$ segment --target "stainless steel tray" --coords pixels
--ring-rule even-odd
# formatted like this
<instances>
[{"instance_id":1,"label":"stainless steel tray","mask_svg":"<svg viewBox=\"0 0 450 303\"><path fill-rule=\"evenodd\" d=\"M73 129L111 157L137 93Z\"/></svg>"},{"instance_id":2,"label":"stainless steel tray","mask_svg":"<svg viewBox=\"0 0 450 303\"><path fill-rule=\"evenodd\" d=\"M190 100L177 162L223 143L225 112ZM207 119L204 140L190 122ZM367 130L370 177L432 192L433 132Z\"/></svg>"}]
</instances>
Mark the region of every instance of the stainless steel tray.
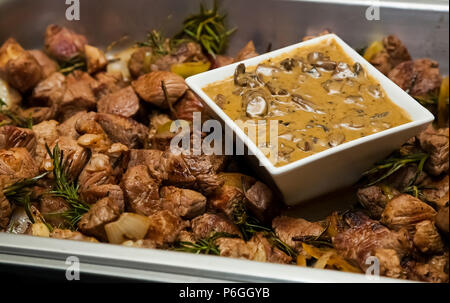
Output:
<instances>
[{"instance_id":1,"label":"stainless steel tray","mask_svg":"<svg viewBox=\"0 0 450 303\"><path fill-rule=\"evenodd\" d=\"M304 1L292 0L223 0L222 7L228 13L230 25L240 28L230 42L230 53L234 54L250 39L254 41L258 50L262 53L271 42L273 49L297 42L303 35L316 33L325 28L331 29L355 48L364 47L374 40L391 33L398 35L406 44L415 58L430 57L438 61L443 72L448 74L449 42L449 7L444 4L422 4L417 0L413 3L380 1L381 21L369 21L365 19L365 11L374 1L358 0L354 1L334 0L323 1L313 0ZM363 275L350 274L327 270L318 270L288 265L270 264L210 256L194 255L161 250L139 249L103 244L97 244L30 237L0 233L0 264L20 265L29 267L55 269L63 271L67 268L65 261L68 256L77 256L81 262L81 271L88 273L153 281L179 282L372 282ZM93 45L107 45L126 34L133 40L143 39L147 30L155 28L163 29L167 35L174 34L187 12L196 12L200 1L192 0L99 0L81 1L81 21L69 22L65 20L65 1L55 0L0 0L0 43L12 35L28 48L42 48L44 30L49 23L57 23L71 27L85 34ZM351 201L351 196L340 192L332 199L326 198L322 204L320 199L288 212L310 219L315 219L325 216L335 209L344 209ZM380 282L393 281L381 277Z\"/></svg>"}]
</instances>

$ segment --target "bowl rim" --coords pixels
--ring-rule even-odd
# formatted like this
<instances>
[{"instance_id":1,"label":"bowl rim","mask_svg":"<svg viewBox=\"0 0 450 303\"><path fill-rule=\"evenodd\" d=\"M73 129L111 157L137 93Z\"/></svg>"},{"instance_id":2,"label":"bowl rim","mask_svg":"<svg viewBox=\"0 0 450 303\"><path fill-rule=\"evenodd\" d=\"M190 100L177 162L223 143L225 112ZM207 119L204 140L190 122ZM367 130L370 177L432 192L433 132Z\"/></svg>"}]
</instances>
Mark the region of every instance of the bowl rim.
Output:
<instances>
[{"instance_id":1,"label":"bowl rim","mask_svg":"<svg viewBox=\"0 0 450 303\"><path fill-rule=\"evenodd\" d=\"M433 121L434 117L431 113L391 80L372 65L350 46L335 34L329 34L291 45L248 59L237 62L192 76L186 79L187 84L225 124L226 126L231 128L236 135L247 147L249 152L259 160L259 164L264 167L272 175L282 175L297 169L312 162L318 161L329 156L364 144L370 141L384 138L400 132L427 124ZM232 76L237 65L242 63L247 66L254 66L265 60L276 57L302 47L316 44L329 39L332 39L338 43L346 54L355 62L360 63L369 75L373 77L380 85L388 96L392 94L394 90L404 98L410 101L407 105L400 104L391 97L391 101L399 107L409 115L411 120L410 122L350 141L314 154L279 167L275 166L256 145L232 119L202 90L209 84L224 80ZM411 111L416 111L418 117L414 118L410 116Z\"/></svg>"}]
</instances>

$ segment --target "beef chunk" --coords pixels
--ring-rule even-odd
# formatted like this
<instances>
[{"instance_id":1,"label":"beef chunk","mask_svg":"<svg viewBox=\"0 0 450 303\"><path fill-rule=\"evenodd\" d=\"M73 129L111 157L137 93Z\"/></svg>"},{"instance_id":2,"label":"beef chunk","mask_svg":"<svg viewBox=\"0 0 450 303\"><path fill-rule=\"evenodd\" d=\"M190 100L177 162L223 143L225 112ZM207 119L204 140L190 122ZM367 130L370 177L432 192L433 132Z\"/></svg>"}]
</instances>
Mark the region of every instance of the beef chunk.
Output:
<instances>
[{"instance_id":1,"label":"beef chunk","mask_svg":"<svg viewBox=\"0 0 450 303\"><path fill-rule=\"evenodd\" d=\"M64 156L64 161L71 164L68 170L68 174L74 179L78 177L85 165L88 159L89 155L87 150L79 145L77 143L75 140L69 137L60 137L54 141L50 148L51 152L57 144ZM52 162L49 155L46 155L42 164L42 168L45 170L52 168Z\"/></svg>"},{"instance_id":2,"label":"beef chunk","mask_svg":"<svg viewBox=\"0 0 450 303\"><path fill-rule=\"evenodd\" d=\"M96 85L96 80L92 78L88 73L77 70L67 76L66 79L67 87L60 106L60 111L59 111L62 116L62 121L66 120L67 118L72 117L75 113L87 110L87 111L95 109L97 101L92 89Z\"/></svg>"},{"instance_id":3,"label":"beef chunk","mask_svg":"<svg viewBox=\"0 0 450 303\"><path fill-rule=\"evenodd\" d=\"M98 242L98 240L92 237L84 236L81 232L63 229L59 229L57 228L52 231L50 235L51 238L63 239L70 240L78 241L93 242Z\"/></svg>"},{"instance_id":4,"label":"beef chunk","mask_svg":"<svg viewBox=\"0 0 450 303\"><path fill-rule=\"evenodd\" d=\"M106 95L114 93L128 85L124 80L121 72L100 72L95 75L95 79L97 80L92 87L93 92L97 99L100 99Z\"/></svg>"},{"instance_id":5,"label":"beef chunk","mask_svg":"<svg viewBox=\"0 0 450 303\"><path fill-rule=\"evenodd\" d=\"M401 261L395 249L388 249L380 248L375 250L375 256L378 260L379 264L379 271L380 275L392 278L396 278L398 279L406 277L406 271L401 265Z\"/></svg>"},{"instance_id":6,"label":"beef chunk","mask_svg":"<svg viewBox=\"0 0 450 303\"><path fill-rule=\"evenodd\" d=\"M5 187L19 180L27 178L31 178L37 176L39 172L38 168L34 160L28 151L24 148L12 148L8 150L0 150L0 183Z\"/></svg>"},{"instance_id":7,"label":"beef chunk","mask_svg":"<svg viewBox=\"0 0 450 303\"><path fill-rule=\"evenodd\" d=\"M272 191L268 186L261 182L258 181L250 187L245 193L246 201L246 206L251 213L262 222L270 222L276 214L277 210L275 199L274 195Z\"/></svg>"},{"instance_id":8,"label":"beef chunk","mask_svg":"<svg viewBox=\"0 0 450 303\"><path fill-rule=\"evenodd\" d=\"M42 78L42 69L37 60L28 52L21 47L15 39L9 38L0 48L0 72L11 86L23 93L28 91L34 87Z\"/></svg>"},{"instance_id":9,"label":"beef chunk","mask_svg":"<svg viewBox=\"0 0 450 303\"><path fill-rule=\"evenodd\" d=\"M7 228L11 217L12 211L12 207L10 203L6 198L3 193L3 191L0 191L0 230L5 229Z\"/></svg>"},{"instance_id":10,"label":"beef chunk","mask_svg":"<svg viewBox=\"0 0 450 303\"><path fill-rule=\"evenodd\" d=\"M393 232L378 222L370 219L361 213L347 213L347 223L350 223L350 228L337 234L333 239L333 244L339 254L348 260L356 263L364 270L369 266L365 261L370 256L374 256L377 250L382 249L390 249L394 250L400 259L409 252L411 248L408 233L404 230Z\"/></svg>"},{"instance_id":11,"label":"beef chunk","mask_svg":"<svg viewBox=\"0 0 450 303\"><path fill-rule=\"evenodd\" d=\"M436 211L430 206L418 199L412 196L406 194L402 194L388 202L381 216L380 222L394 230L398 230L402 228L406 228L409 230L413 230L416 223L426 220L432 220L436 214Z\"/></svg>"},{"instance_id":12,"label":"beef chunk","mask_svg":"<svg viewBox=\"0 0 450 303\"><path fill-rule=\"evenodd\" d=\"M218 170L221 168L221 161L218 160L225 158L221 156L195 155L184 155L183 158L187 166L189 171L195 178L195 188L197 189L206 195L209 195L213 193L222 186L223 182L217 175Z\"/></svg>"},{"instance_id":13,"label":"beef chunk","mask_svg":"<svg viewBox=\"0 0 450 303\"><path fill-rule=\"evenodd\" d=\"M436 226L444 233L448 236L449 234L449 208L448 201L445 207L440 208L437 214L435 219L436 221Z\"/></svg>"},{"instance_id":14,"label":"beef chunk","mask_svg":"<svg viewBox=\"0 0 450 303\"><path fill-rule=\"evenodd\" d=\"M449 169L449 128L443 128L436 130L431 124L427 129L418 135L418 139L423 150L425 150L430 156L425 165L425 169L430 175L437 176L443 173L448 173Z\"/></svg>"},{"instance_id":15,"label":"beef chunk","mask_svg":"<svg viewBox=\"0 0 450 303\"><path fill-rule=\"evenodd\" d=\"M151 71L170 71L172 65L186 62L199 61L205 61L207 60L204 54L203 54L201 46L197 43L193 42L187 42L179 45L175 52L171 54L158 58L151 66ZM142 71L141 72L145 71L146 67L144 63ZM142 54L140 58L142 61ZM143 61L145 62L145 57Z\"/></svg>"},{"instance_id":16,"label":"beef chunk","mask_svg":"<svg viewBox=\"0 0 450 303\"><path fill-rule=\"evenodd\" d=\"M114 142L121 143L125 145L129 148L137 148L143 146L145 140L148 134L148 128L132 119L119 116L114 114L98 113L94 119L99 123L110 139Z\"/></svg>"},{"instance_id":17,"label":"beef chunk","mask_svg":"<svg viewBox=\"0 0 450 303\"><path fill-rule=\"evenodd\" d=\"M191 223L192 230L196 238L201 239L211 236L217 232L222 232L239 236L241 237L241 234L239 230L236 225L223 215L216 214L210 213L206 213L193 219Z\"/></svg>"},{"instance_id":18,"label":"beef chunk","mask_svg":"<svg viewBox=\"0 0 450 303\"><path fill-rule=\"evenodd\" d=\"M41 165L41 164L47 153L45 145L47 144L49 147L58 137L58 133L57 129L58 125L58 122L53 120L48 120L35 125L34 124L32 129L36 137L37 144L36 147L35 159L37 165Z\"/></svg>"},{"instance_id":19,"label":"beef chunk","mask_svg":"<svg viewBox=\"0 0 450 303\"><path fill-rule=\"evenodd\" d=\"M162 188L161 189L160 193L162 200L162 206L163 208L171 211L175 214L180 216L186 219L191 219L201 214L205 211L206 205L206 197L199 193L193 190L177 188L173 186L167 186Z\"/></svg>"},{"instance_id":20,"label":"beef chunk","mask_svg":"<svg viewBox=\"0 0 450 303\"><path fill-rule=\"evenodd\" d=\"M291 262L292 258L282 251L276 247L274 247L262 233L256 233L249 242L255 242L258 246L258 250L264 255L265 262L287 264Z\"/></svg>"},{"instance_id":21,"label":"beef chunk","mask_svg":"<svg viewBox=\"0 0 450 303\"><path fill-rule=\"evenodd\" d=\"M188 222L182 220L181 218L166 210L162 210L150 216L150 226L146 238L151 240L155 242L158 247L164 247L174 242L178 239L179 233L187 227L189 226Z\"/></svg>"},{"instance_id":22,"label":"beef chunk","mask_svg":"<svg viewBox=\"0 0 450 303\"><path fill-rule=\"evenodd\" d=\"M188 90L181 100L175 104L174 109L174 116L178 119L192 121L194 112L198 112L203 113L204 107L200 99L190 90Z\"/></svg>"},{"instance_id":23,"label":"beef chunk","mask_svg":"<svg viewBox=\"0 0 450 303\"><path fill-rule=\"evenodd\" d=\"M43 121L52 119L56 118L60 105L63 99L64 95L66 91L66 80L63 74L57 73L53 73L51 76L42 81L34 88L30 104L31 108L25 111L25 115L31 113L34 123L39 123Z\"/></svg>"},{"instance_id":24,"label":"beef chunk","mask_svg":"<svg viewBox=\"0 0 450 303\"><path fill-rule=\"evenodd\" d=\"M10 125L0 126L0 149L8 149L16 147L23 147L27 149L31 155L34 155L36 150L36 137L33 131L29 129L21 128L14 126Z\"/></svg>"},{"instance_id":25,"label":"beef chunk","mask_svg":"<svg viewBox=\"0 0 450 303\"><path fill-rule=\"evenodd\" d=\"M129 118L133 117L137 113L139 109L139 100L137 96L131 86L129 86L114 93L107 95L100 99L97 105L97 109L99 113L105 113L118 115Z\"/></svg>"},{"instance_id":26,"label":"beef chunk","mask_svg":"<svg viewBox=\"0 0 450 303\"><path fill-rule=\"evenodd\" d=\"M39 64L41 66L42 70L43 79L47 78L48 77L59 70L59 66L56 61L53 60L46 55L43 51L39 50L30 50L29 52L36 60Z\"/></svg>"},{"instance_id":27,"label":"beef chunk","mask_svg":"<svg viewBox=\"0 0 450 303\"><path fill-rule=\"evenodd\" d=\"M411 57L407 49L399 38L393 35L389 35L383 39L383 44L384 50L374 56L370 61L372 64L384 74L386 75L395 67L399 64L406 61L410 61Z\"/></svg>"},{"instance_id":28,"label":"beef chunk","mask_svg":"<svg viewBox=\"0 0 450 303\"><path fill-rule=\"evenodd\" d=\"M98 185L92 186L83 190L80 194L82 198L86 203L93 204L97 201L106 197L110 198L119 208L121 212L124 210L124 205L125 205L123 192L119 185L109 184Z\"/></svg>"},{"instance_id":29,"label":"beef chunk","mask_svg":"<svg viewBox=\"0 0 450 303\"><path fill-rule=\"evenodd\" d=\"M428 178L423 181L420 185L424 188L422 191L425 201L431 202L439 208L443 207L448 203L449 199L449 176L445 175L444 177L436 178Z\"/></svg>"},{"instance_id":30,"label":"beef chunk","mask_svg":"<svg viewBox=\"0 0 450 303\"><path fill-rule=\"evenodd\" d=\"M43 195L40 201L40 206L39 211L44 217L46 221L54 226L63 226L65 222L65 218L63 217L63 213L69 210L70 208L69 204L65 200L61 198L48 195Z\"/></svg>"},{"instance_id":31,"label":"beef chunk","mask_svg":"<svg viewBox=\"0 0 450 303\"><path fill-rule=\"evenodd\" d=\"M251 260L263 262L267 260L266 259L264 248L260 250L257 243L253 242L245 242L244 240L235 238L219 238L216 242L218 246L221 256Z\"/></svg>"},{"instance_id":32,"label":"beef chunk","mask_svg":"<svg viewBox=\"0 0 450 303\"><path fill-rule=\"evenodd\" d=\"M60 61L68 61L82 54L87 43L87 39L82 35L77 34L71 30L57 25L49 25L46 30L45 37L45 48L47 53L52 57Z\"/></svg>"},{"instance_id":33,"label":"beef chunk","mask_svg":"<svg viewBox=\"0 0 450 303\"><path fill-rule=\"evenodd\" d=\"M139 47L133 53L130 58L128 62L128 68L132 77L137 78L151 71L151 60L153 53L152 48L148 47Z\"/></svg>"},{"instance_id":34,"label":"beef chunk","mask_svg":"<svg viewBox=\"0 0 450 303\"><path fill-rule=\"evenodd\" d=\"M376 219L380 219L381 215L384 211L385 207L389 200L389 197L385 194L380 186L374 185L376 186L372 186L358 189L357 194L358 199L362 206L366 208L372 218Z\"/></svg>"},{"instance_id":35,"label":"beef chunk","mask_svg":"<svg viewBox=\"0 0 450 303\"><path fill-rule=\"evenodd\" d=\"M294 241L293 238L307 238L313 236L317 236L321 235L324 229L319 223L314 223L300 218L296 218L284 216L280 216L273 219L272 226L277 236L285 243L299 252L301 249L301 241Z\"/></svg>"},{"instance_id":36,"label":"beef chunk","mask_svg":"<svg viewBox=\"0 0 450 303\"><path fill-rule=\"evenodd\" d=\"M93 204L88 212L83 215L78 225L80 229L84 234L92 236L102 241L107 241L106 233L104 227L106 224L114 221L118 219L121 213L120 206L114 201L110 198L106 197Z\"/></svg>"},{"instance_id":37,"label":"beef chunk","mask_svg":"<svg viewBox=\"0 0 450 303\"><path fill-rule=\"evenodd\" d=\"M438 283L449 283L448 267L449 269L449 258L448 253L438 256L434 256L430 257L425 263L419 262L414 265L409 276L410 279L418 280L427 282Z\"/></svg>"},{"instance_id":38,"label":"beef chunk","mask_svg":"<svg viewBox=\"0 0 450 303\"><path fill-rule=\"evenodd\" d=\"M442 79L439 70L439 66L437 62L429 59L419 59L412 61L408 61L398 64L393 70L389 72L388 77L394 82L411 95L415 97L433 95L440 89Z\"/></svg>"},{"instance_id":39,"label":"beef chunk","mask_svg":"<svg viewBox=\"0 0 450 303\"><path fill-rule=\"evenodd\" d=\"M237 205L243 205L245 197L244 192L239 188L235 186L224 185L212 195L209 200L209 204L215 209L226 214L230 218L232 218L233 212Z\"/></svg>"},{"instance_id":40,"label":"beef chunk","mask_svg":"<svg viewBox=\"0 0 450 303\"><path fill-rule=\"evenodd\" d=\"M143 165L131 166L122 177L121 186L124 192L127 210L148 216L162 209L159 194L159 182L154 180L150 175L147 167Z\"/></svg>"},{"instance_id":41,"label":"beef chunk","mask_svg":"<svg viewBox=\"0 0 450 303\"><path fill-rule=\"evenodd\" d=\"M212 64L211 69L213 69L228 65L233 63L234 62L234 58L228 56L220 55L216 55L216 56L213 60Z\"/></svg>"},{"instance_id":42,"label":"beef chunk","mask_svg":"<svg viewBox=\"0 0 450 303\"><path fill-rule=\"evenodd\" d=\"M432 254L439 253L443 252L444 244L440 235L433 222L429 220L425 220L416 224L415 229L415 233L413 238L413 242L416 247L423 253L427 253Z\"/></svg>"},{"instance_id":43,"label":"beef chunk","mask_svg":"<svg viewBox=\"0 0 450 303\"><path fill-rule=\"evenodd\" d=\"M234 60L234 62L238 62L241 61L258 56L259 54L256 52L255 47L253 41L249 41L244 47L244 48L239 51Z\"/></svg>"}]
</instances>

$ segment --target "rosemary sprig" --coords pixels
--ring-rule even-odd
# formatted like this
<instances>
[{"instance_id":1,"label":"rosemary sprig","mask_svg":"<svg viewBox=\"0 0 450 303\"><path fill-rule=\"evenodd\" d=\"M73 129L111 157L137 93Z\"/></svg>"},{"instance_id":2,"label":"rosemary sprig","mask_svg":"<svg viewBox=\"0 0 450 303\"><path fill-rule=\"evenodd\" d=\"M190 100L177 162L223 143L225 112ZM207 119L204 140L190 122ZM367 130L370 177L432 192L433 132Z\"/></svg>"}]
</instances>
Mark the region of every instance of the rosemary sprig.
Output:
<instances>
[{"instance_id":1,"label":"rosemary sprig","mask_svg":"<svg viewBox=\"0 0 450 303\"><path fill-rule=\"evenodd\" d=\"M45 177L49 173L45 173L31 178L27 178L16 182L10 185L3 189L3 193L9 202L21 207L25 209L27 215L32 223L35 223L34 220L31 209L31 199L32 189L37 183L41 179Z\"/></svg>"},{"instance_id":2,"label":"rosemary sprig","mask_svg":"<svg viewBox=\"0 0 450 303\"><path fill-rule=\"evenodd\" d=\"M417 171L415 176L410 182L407 186L413 185L419 175L423 170L424 165L429 156L428 154L424 153L417 153L402 155L397 152L392 155L386 159L379 162L371 169L363 173L363 178L371 178L377 176L375 180L365 185L367 186L371 186L376 184L384 180L402 168L413 163L417 163Z\"/></svg>"},{"instance_id":3,"label":"rosemary sprig","mask_svg":"<svg viewBox=\"0 0 450 303\"><path fill-rule=\"evenodd\" d=\"M141 42L137 42L137 46L140 47L149 47L153 50L154 54L162 56L170 53L172 49L171 40L167 38L165 38L161 32L156 30L153 30L147 33L146 41Z\"/></svg>"},{"instance_id":4,"label":"rosemary sprig","mask_svg":"<svg viewBox=\"0 0 450 303\"><path fill-rule=\"evenodd\" d=\"M33 125L33 121L31 113L28 118L25 118L12 111L8 109L3 108L7 105L4 101L4 100L0 98L0 114L5 116L8 120L6 120L0 121L0 126L7 125L14 125L19 127L32 129Z\"/></svg>"},{"instance_id":5,"label":"rosemary sprig","mask_svg":"<svg viewBox=\"0 0 450 303\"><path fill-rule=\"evenodd\" d=\"M53 189L49 193L54 196L63 198L70 205L70 209L62 214L63 216L68 222L73 229L76 229L78 223L83 215L90 210L90 206L83 201L82 200L78 193L79 185L74 181L69 179L68 172L71 164L64 160L63 150L62 152L57 143L52 152L47 144L46 146L47 152L52 161L53 167L53 172L55 184Z\"/></svg>"},{"instance_id":6,"label":"rosemary sprig","mask_svg":"<svg viewBox=\"0 0 450 303\"><path fill-rule=\"evenodd\" d=\"M218 6L217 1L214 1L213 9L206 9L203 4L200 4L200 13L192 15L185 19L183 23L183 30L177 35L174 37L179 38L187 37L201 44L208 54L214 57L217 54L223 53L227 45L229 36L237 29L235 28L229 30L226 28L225 23L226 15L221 15L218 11Z\"/></svg>"},{"instance_id":7,"label":"rosemary sprig","mask_svg":"<svg viewBox=\"0 0 450 303\"><path fill-rule=\"evenodd\" d=\"M81 70L86 71L87 66L86 63L86 59L81 56L77 56L66 62L61 63L59 72L65 75L69 74L75 70Z\"/></svg>"},{"instance_id":8,"label":"rosemary sprig","mask_svg":"<svg viewBox=\"0 0 450 303\"><path fill-rule=\"evenodd\" d=\"M178 243L178 247L173 250L187 252L198 254L205 254L220 255L220 251L218 247L215 243L217 239L225 237L230 238L236 238L236 235L223 232L217 232L212 235L206 238L198 240L194 243L192 242L182 241Z\"/></svg>"}]
</instances>

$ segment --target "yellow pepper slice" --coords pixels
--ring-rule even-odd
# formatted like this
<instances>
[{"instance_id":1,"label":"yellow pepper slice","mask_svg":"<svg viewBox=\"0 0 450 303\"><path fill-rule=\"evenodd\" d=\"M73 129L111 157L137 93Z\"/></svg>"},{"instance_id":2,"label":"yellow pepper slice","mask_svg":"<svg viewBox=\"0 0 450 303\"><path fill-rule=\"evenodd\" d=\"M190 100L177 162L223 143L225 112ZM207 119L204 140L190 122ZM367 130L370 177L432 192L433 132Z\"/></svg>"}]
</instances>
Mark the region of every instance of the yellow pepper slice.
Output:
<instances>
[{"instance_id":1,"label":"yellow pepper slice","mask_svg":"<svg viewBox=\"0 0 450 303\"><path fill-rule=\"evenodd\" d=\"M185 78L186 78L193 75L207 71L210 68L211 64L208 60L208 62L204 62L198 61L200 62L188 62L184 63L174 64L171 67L171 72L175 73Z\"/></svg>"},{"instance_id":2,"label":"yellow pepper slice","mask_svg":"<svg viewBox=\"0 0 450 303\"><path fill-rule=\"evenodd\" d=\"M449 90L449 76L446 76L443 80L440 89L440 93L438 99L438 115L437 119L438 125L439 127L443 127L445 126L446 118L448 114L448 110Z\"/></svg>"},{"instance_id":3,"label":"yellow pepper slice","mask_svg":"<svg viewBox=\"0 0 450 303\"><path fill-rule=\"evenodd\" d=\"M365 51L363 57L368 61L369 61L378 53L384 50L384 47L381 41L374 41Z\"/></svg>"}]
</instances>

